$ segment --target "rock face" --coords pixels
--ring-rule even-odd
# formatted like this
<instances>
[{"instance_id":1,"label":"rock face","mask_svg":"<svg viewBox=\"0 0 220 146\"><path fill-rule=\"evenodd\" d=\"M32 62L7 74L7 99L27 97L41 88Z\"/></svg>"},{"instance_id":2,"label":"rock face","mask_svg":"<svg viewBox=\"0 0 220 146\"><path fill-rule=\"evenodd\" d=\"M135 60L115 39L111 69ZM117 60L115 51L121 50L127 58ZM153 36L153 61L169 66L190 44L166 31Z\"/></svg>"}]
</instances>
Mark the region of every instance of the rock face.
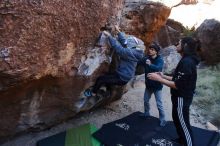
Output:
<instances>
[{"instance_id":1,"label":"rock face","mask_svg":"<svg viewBox=\"0 0 220 146\"><path fill-rule=\"evenodd\" d=\"M159 2L164 4L165 5L169 7L175 7L181 5L189 5L196 4L200 1L204 1L202 0L150 0L154 2Z\"/></svg>"},{"instance_id":2,"label":"rock face","mask_svg":"<svg viewBox=\"0 0 220 146\"><path fill-rule=\"evenodd\" d=\"M220 26L220 22L215 20L216 19L207 19L209 20L205 20L196 31L196 35L197 37L201 42L201 47L202 45L201 51L201 55L204 60L209 64L214 65L212 64L216 64L220 62Z\"/></svg>"},{"instance_id":3,"label":"rock face","mask_svg":"<svg viewBox=\"0 0 220 146\"><path fill-rule=\"evenodd\" d=\"M173 74L175 69L181 58L180 54L178 52L177 54L176 47L174 46L169 46L165 48L160 52L163 57L164 63L163 73L166 74L171 75Z\"/></svg>"},{"instance_id":4,"label":"rock face","mask_svg":"<svg viewBox=\"0 0 220 146\"><path fill-rule=\"evenodd\" d=\"M154 34L165 24L170 12L169 8L157 3L142 3L129 1L125 1L125 6L122 0L101 0L103 1L93 0L76 1L70 0L61 1L53 0L29 0L10 0L12 1L4 0L0 2L0 100L0 111L1 115L0 126L0 141L23 131L34 130L40 130L49 127L75 115L78 111L74 110L74 104L78 99L86 88L93 84L96 77L109 70L108 46L95 46L101 29L105 28L108 25L120 24L122 30L141 38L148 44L153 40ZM114 94L119 98L118 92Z\"/></svg>"},{"instance_id":5,"label":"rock face","mask_svg":"<svg viewBox=\"0 0 220 146\"><path fill-rule=\"evenodd\" d=\"M1 1L1 9L0 13L1 19L1 27L0 25L1 37L0 44L1 52L7 49L8 54L1 64L1 73L9 74L7 76L17 77L17 81L31 79L40 79L40 78L48 75L61 77L66 75L66 73L73 76L77 69L81 61L82 56L89 53L88 52L94 44L101 28L107 23L113 23L117 21L117 15L120 14L120 10L122 7L122 1L115 2L106 0L102 1L88 0L81 2L74 2L70 0L64 2L47 0L31 1L22 0L20 1L5 1ZM8 85L3 85L6 90Z\"/></svg>"},{"instance_id":6,"label":"rock face","mask_svg":"<svg viewBox=\"0 0 220 146\"><path fill-rule=\"evenodd\" d=\"M28 129L41 129L57 123L75 114L73 107L74 101L79 97L81 92L90 84L92 80L102 72L108 69L104 61L105 56L105 48L93 48L99 34L100 29L108 23L116 23L121 10L123 6L122 0L115 1L111 0L101 0L103 1L93 0L78 1L68 0L64 1L48 0L29 1L25 0L13 1L4 0L0 2L0 57L0 109L1 114L0 127L0 139ZM94 62L99 68L87 74L79 74L78 68L89 58L94 59ZM93 73L88 79L84 77Z\"/></svg>"},{"instance_id":7,"label":"rock face","mask_svg":"<svg viewBox=\"0 0 220 146\"><path fill-rule=\"evenodd\" d=\"M179 40L181 33L183 33L184 29L185 29L183 25L182 27L182 24L174 20L170 19L168 19L166 23L166 25L162 26L160 30L157 34L155 38L153 39L157 42L164 48L172 45L175 45Z\"/></svg>"},{"instance_id":8,"label":"rock face","mask_svg":"<svg viewBox=\"0 0 220 146\"><path fill-rule=\"evenodd\" d=\"M161 47L165 48L166 47L173 45L177 42L178 42L178 41L180 37L180 32L179 32L171 27L167 25L164 26L160 29L159 34L158 32L155 38L155 41L159 43Z\"/></svg>"},{"instance_id":9,"label":"rock face","mask_svg":"<svg viewBox=\"0 0 220 146\"><path fill-rule=\"evenodd\" d=\"M146 46L147 46L151 43L154 38L156 33L158 33L161 27L165 25L167 19L170 13L171 9L165 6L160 3L146 2L131 0L127 0L125 4L125 7L122 12L121 25L121 29L122 27L125 32L128 32L144 40Z\"/></svg>"},{"instance_id":10,"label":"rock face","mask_svg":"<svg viewBox=\"0 0 220 146\"><path fill-rule=\"evenodd\" d=\"M181 23L176 21L172 19L168 19L166 23L166 25L172 28L180 33L184 33L183 32L185 28Z\"/></svg>"}]
</instances>

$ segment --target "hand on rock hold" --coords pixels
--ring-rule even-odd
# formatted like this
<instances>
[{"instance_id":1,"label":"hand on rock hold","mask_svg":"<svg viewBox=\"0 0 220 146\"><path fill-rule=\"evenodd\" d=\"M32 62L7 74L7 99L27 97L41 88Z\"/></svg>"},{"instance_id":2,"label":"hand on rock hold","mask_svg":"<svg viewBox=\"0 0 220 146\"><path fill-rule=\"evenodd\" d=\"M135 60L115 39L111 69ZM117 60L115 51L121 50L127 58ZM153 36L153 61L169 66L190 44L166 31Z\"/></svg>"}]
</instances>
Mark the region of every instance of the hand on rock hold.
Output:
<instances>
[{"instance_id":1,"label":"hand on rock hold","mask_svg":"<svg viewBox=\"0 0 220 146\"><path fill-rule=\"evenodd\" d=\"M107 31L103 31L103 33L107 36L111 36L111 34Z\"/></svg>"}]
</instances>

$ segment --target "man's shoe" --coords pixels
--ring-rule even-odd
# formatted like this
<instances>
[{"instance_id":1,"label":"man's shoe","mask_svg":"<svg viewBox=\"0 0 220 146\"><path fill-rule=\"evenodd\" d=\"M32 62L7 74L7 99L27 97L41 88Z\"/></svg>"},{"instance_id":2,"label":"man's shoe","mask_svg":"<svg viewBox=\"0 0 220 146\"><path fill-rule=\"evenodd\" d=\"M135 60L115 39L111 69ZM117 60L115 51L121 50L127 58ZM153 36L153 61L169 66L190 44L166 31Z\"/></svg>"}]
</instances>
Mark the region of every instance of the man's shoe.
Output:
<instances>
[{"instance_id":1,"label":"man's shoe","mask_svg":"<svg viewBox=\"0 0 220 146\"><path fill-rule=\"evenodd\" d=\"M160 122L160 126L163 127L167 124L167 121L163 120L161 121Z\"/></svg>"}]
</instances>

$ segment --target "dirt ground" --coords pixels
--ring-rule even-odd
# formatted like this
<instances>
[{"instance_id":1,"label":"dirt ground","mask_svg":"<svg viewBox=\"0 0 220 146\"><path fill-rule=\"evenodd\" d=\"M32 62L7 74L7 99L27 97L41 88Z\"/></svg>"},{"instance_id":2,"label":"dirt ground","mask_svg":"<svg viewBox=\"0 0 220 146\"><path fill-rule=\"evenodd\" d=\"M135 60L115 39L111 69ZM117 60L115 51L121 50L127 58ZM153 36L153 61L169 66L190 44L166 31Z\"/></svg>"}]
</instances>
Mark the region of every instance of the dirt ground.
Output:
<instances>
[{"instance_id":1,"label":"dirt ground","mask_svg":"<svg viewBox=\"0 0 220 146\"><path fill-rule=\"evenodd\" d=\"M143 100L144 88L145 88L144 84L144 80L143 77L139 77L135 82L133 82L132 87L128 85L128 92L124 94L124 95L121 99L114 102L110 104L105 106L86 113L82 113L78 115L78 116L59 125L52 128L51 129L36 133L28 133L17 137L1 145L2 146L36 146L37 141L47 137L66 130L66 129L76 127L83 124L87 123L91 123L93 124L98 128L99 128L104 124L115 120L126 116L132 113L138 111L142 111L142 113L144 109ZM171 111L172 106L171 105L170 95L170 91L168 87L164 87L163 90L163 101L166 113L166 120L172 120ZM198 119L196 114L192 114L191 117L191 124L196 127L205 128L204 122L202 122ZM152 97L150 102L151 108L151 115L158 117L158 111L156 107L155 99L156 98Z\"/></svg>"}]
</instances>

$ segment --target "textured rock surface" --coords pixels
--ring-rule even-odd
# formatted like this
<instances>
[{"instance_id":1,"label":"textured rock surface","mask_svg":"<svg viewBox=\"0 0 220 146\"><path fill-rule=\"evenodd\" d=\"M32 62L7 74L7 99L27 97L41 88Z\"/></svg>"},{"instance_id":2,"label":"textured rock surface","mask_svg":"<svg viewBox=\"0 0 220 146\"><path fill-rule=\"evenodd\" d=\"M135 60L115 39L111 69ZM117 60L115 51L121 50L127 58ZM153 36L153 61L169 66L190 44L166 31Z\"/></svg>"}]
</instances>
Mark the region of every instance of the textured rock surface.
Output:
<instances>
[{"instance_id":1,"label":"textured rock surface","mask_svg":"<svg viewBox=\"0 0 220 146\"><path fill-rule=\"evenodd\" d=\"M170 13L171 9L159 3L157 3L149 2L145 3L141 1L139 2L134 1L136 0L127 0L126 4L125 2L125 7L122 12L121 25L121 26L125 32L128 32L144 40L146 46L148 46L152 41L155 35L160 29L161 27L165 25L167 19Z\"/></svg>"},{"instance_id":2,"label":"textured rock surface","mask_svg":"<svg viewBox=\"0 0 220 146\"><path fill-rule=\"evenodd\" d=\"M162 49L161 54L162 55L164 60L164 64L163 73L165 74L169 74L169 75L173 74L176 67L181 58L180 54L178 52L177 54L176 47L174 46L168 46L170 47L165 47L167 48Z\"/></svg>"},{"instance_id":3,"label":"textured rock surface","mask_svg":"<svg viewBox=\"0 0 220 146\"><path fill-rule=\"evenodd\" d=\"M105 48L93 48L99 34L101 28L108 23L115 23L122 7L122 0L115 1L111 0L104 0L100 1L94 0L77 1L69 0L64 1L48 0L19 0L4 0L0 2L0 57L0 110L1 114L0 127L0 138L9 136L15 133L29 129L39 129L47 127L57 123L63 120L74 115L73 103L84 89L102 72L108 69L104 61L106 57L105 53ZM88 74L79 74L78 68L88 60L90 57L99 68ZM88 78L82 76L94 74ZM87 66L84 70L88 70Z\"/></svg>"},{"instance_id":4,"label":"textured rock surface","mask_svg":"<svg viewBox=\"0 0 220 146\"><path fill-rule=\"evenodd\" d=\"M160 29L159 34L158 32L155 38L155 41L159 43L161 47L164 47L162 48L173 45L177 42L179 41L180 36L180 32L167 25L164 26Z\"/></svg>"},{"instance_id":5,"label":"textured rock surface","mask_svg":"<svg viewBox=\"0 0 220 146\"><path fill-rule=\"evenodd\" d=\"M181 5L190 5L198 3L200 1L204 1L202 0L150 0L154 2L159 2L164 4L165 5L169 7L173 7Z\"/></svg>"},{"instance_id":6,"label":"textured rock surface","mask_svg":"<svg viewBox=\"0 0 220 146\"><path fill-rule=\"evenodd\" d=\"M170 9L160 4L149 4L130 2L125 2L125 6L122 1L104 0L100 1L94 0L77 1L69 0L64 1L50 0L22 0L18 1L14 0L4 0L0 2L0 95L0 110L1 114L0 127L0 140L23 131L34 130L40 130L49 127L75 115L76 112L73 106L75 101L81 96L83 90L89 86L94 82L96 77L109 70L108 58L105 53L109 53L107 47L94 46L99 35L100 30L108 24L114 25L120 23L123 29L130 34L136 35L144 40L148 44L152 40L155 33L165 24L170 12ZM122 94L121 92L113 93L119 97L118 93ZM121 11L124 6L123 13L121 16ZM132 6L128 9L127 5ZM137 4L141 4L137 8Z\"/></svg>"},{"instance_id":7,"label":"textured rock surface","mask_svg":"<svg viewBox=\"0 0 220 146\"><path fill-rule=\"evenodd\" d=\"M116 17L120 11L122 6L121 1L111 1L107 0L101 1L92 0L80 1L75 1L69 0L64 2L58 1L42 0L36 1L32 0L10 1L1 1L1 9L0 13L1 23L0 28L1 34L0 46L1 50L4 48L8 50L8 58L2 60L0 65L1 73L8 74L8 76L16 77L18 82L21 80L34 79L39 79L47 75L63 77L68 74L73 76L81 62L82 56L88 54L88 52L94 44L99 33L100 28L104 26L108 22L112 23L117 21ZM4 86L5 89L7 87L7 83Z\"/></svg>"},{"instance_id":8,"label":"textured rock surface","mask_svg":"<svg viewBox=\"0 0 220 146\"><path fill-rule=\"evenodd\" d=\"M196 31L196 35L197 37L201 42L202 47L201 50L201 55L204 60L209 64L216 64L220 62L220 26L220 22L214 19L208 19L204 21Z\"/></svg>"},{"instance_id":9,"label":"textured rock surface","mask_svg":"<svg viewBox=\"0 0 220 146\"><path fill-rule=\"evenodd\" d=\"M166 21L166 25L162 26L160 30L156 35L154 39L154 41L158 43L163 48L173 45L174 45L178 42L180 37L184 30L185 29L183 25L182 27L182 24L174 20L170 19L169 19Z\"/></svg>"},{"instance_id":10,"label":"textured rock surface","mask_svg":"<svg viewBox=\"0 0 220 146\"><path fill-rule=\"evenodd\" d=\"M183 32L185 28L181 23L176 21L172 19L168 19L166 23L166 25L172 28L181 33L183 33Z\"/></svg>"}]
</instances>

